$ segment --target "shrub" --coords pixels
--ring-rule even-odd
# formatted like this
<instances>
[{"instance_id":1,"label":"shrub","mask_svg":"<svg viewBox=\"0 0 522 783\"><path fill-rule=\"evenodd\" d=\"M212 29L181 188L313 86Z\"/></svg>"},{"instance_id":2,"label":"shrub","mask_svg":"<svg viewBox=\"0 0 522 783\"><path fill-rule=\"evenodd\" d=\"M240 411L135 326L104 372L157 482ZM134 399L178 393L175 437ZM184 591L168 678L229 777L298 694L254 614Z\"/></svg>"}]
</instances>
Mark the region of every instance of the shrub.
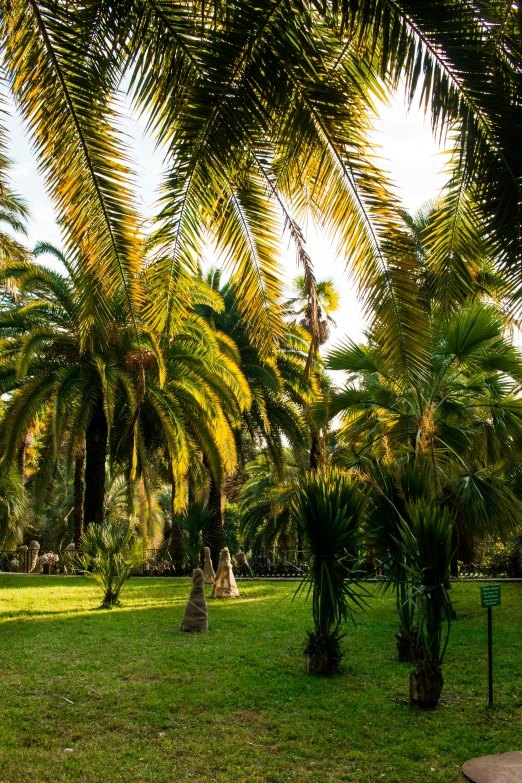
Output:
<instances>
[{"instance_id":1,"label":"shrub","mask_svg":"<svg viewBox=\"0 0 522 783\"><path fill-rule=\"evenodd\" d=\"M88 526L80 541L80 555L76 558L75 567L83 569L86 576L93 579L102 587L104 594L102 602L102 606L109 608L119 603L119 597L128 578L145 562L146 556L144 542L135 535L128 527L123 526L119 523L106 521L103 525L92 524Z\"/></svg>"},{"instance_id":2,"label":"shrub","mask_svg":"<svg viewBox=\"0 0 522 783\"><path fill-rule=\"evenodd\" d=\"M442 511L433 503L417 501L409 506L410 522L403 525L402 536L408 555L414 588L413 594L418 606L418 637L421 657L418 666L410 676L410 702L425 709L436 706L443 686L442 663L449 636L451 611L451 602L447 591L451 558L452 518L447 508Z\"/></svg>"},{"instance_id":3,"label":"shrub","mask_svg":"<svg viewBox=\"0 0 522 783\"><path fill-rule=\"evenodd\" d=\"M312 673L331 674L337 670L341 658L340 645L340 625L348 619L353 619L355 610L364 606L363 592L359 585L359 557L362 541L361 525L367 502L366 492L357 481L348 475L336 470L330 470L320 474L311 474L300 482L295 498L292 511L296 525L308 545L307 558L309 569L296 594L303 590L312 595L312 611L315 629L310 635L305 650L308 671Z\"/></svg>"},{"instance_id":4,"label":"shrub","mask_svg":"<svg viewBox=\"0 0 522 783\"><path fill-rule=\"evenodd\" d=\"M513 549L498 541L485 551L482 558L481 565L482 571L487 574L493 576L513 576Z\"/></svg>"}]
</instances>

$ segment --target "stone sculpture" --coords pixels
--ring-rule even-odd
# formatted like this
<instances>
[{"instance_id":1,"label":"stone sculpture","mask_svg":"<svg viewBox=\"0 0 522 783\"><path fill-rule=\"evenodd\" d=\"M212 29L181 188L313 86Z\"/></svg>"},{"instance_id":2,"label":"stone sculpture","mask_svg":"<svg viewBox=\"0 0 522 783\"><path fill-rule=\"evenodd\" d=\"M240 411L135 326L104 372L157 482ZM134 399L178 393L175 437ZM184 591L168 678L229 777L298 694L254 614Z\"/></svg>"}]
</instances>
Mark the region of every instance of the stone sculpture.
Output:
<instances>
[{"instance_id":1,"label":"stone sculpture","mask_svg":"<svg viewBox=\"0 0 522 783\"><path fill-rule=\"evenodd\" d=\"M31 573L36 574L42 573L44 564L48 563L47 562L47 558L46 555L41 555L43 556L38 556L36 562L31 571Z\"/></svg>"},{"instance_id":2,"label":"stone sculpture","mask_svg":"<svg viewBox=\"0 0 522 783\"><path fill-rule=\"evenodd\" d=\"M250 573L250 567L247 556L243 551L238 551L235 556L238 568L239 574L243 576L248 576Z\"/></svg>"},{"instance_id":3,"label":"stone sculpture","mask_svg":"<svg viewBox=\"0 0 522 783\"><path fill-rule=\"evenodd\" d=\"M38 555L40 548L40 544L34 540L30 542L28 549L28 573L32 573L37 564L38 560Z\"/></svg>"},{"instance_id":4,"label":"stone sculpture","mask_svg":"<svg viewBox=\"0 0 522 783\"><path fill-rule=\"evenodd\" d=\"M208 631L208 614L204 591L204 575L201 569L197 568L193 570L193 583L190 595L187 603L185 607L183 618L181 622L179 630L185 632L195 632Z\"/></svg>"},{"instance_id":5,"label":"stone sculpture","mask_svg":"<svg viewBox=\"0 0 522 783\"><path fill-rule=\"evenodd\" d=\"M15 573L19 571L19 560L15 557L13 557L10 561L9 563L10 571Z\"/></svg>"},{"instance_id":6,"label":"stone sculpture","mask_svg":"<svg viewBox=\"0 0 522 783\"><path fill-rule=\"evenodd\" d=\"M239 592L233 572L229 550L226 547L221 550L217 572L211 598L222 598L239 597Z\"/></svg>"},{"instance_id":7,"label":"stone sculpture","mask_svg":"<svg viewBox=\"0 0 522 783\"><path fill-rule=\"evenodd\" d=\"M23 573L27 573L28 569L28 548L25 544L19 547L19 553L20 571Z\"/></svg>"},{"instance_id":8,"label":"stone sculpture","mask_svg":"<svg viewBox=\"0 0 522 783\"><path fill-rule=\"evenodd\" d=\"M32 571L33 574L43 573L47 575L55 573L59 558L57 554L52 552L48 552L38 557L35 565Z\"/></svg>"},{"instance_id":9,"label":"stone sculpture","mask_svg":"<svg viewBox=\"0 0 522 783\"><path fill-rule=\"evenodd\" d=\"M204 584L209 584L214 585L215 581L215 574L212 563L209 547L204 547L204 565L203 569L204 579Z\"/></svg>"},{"instance_id":10,"label":"stone sculpture","mask_svg":"<svg viewBox=\"0 0 522 783\"><path fill-rule=\"evenodd\" d=\"M66 574L74 573L73 562L76 553L75 544L71 542L65 549L63 555L63 561L64 567Z\"/></svg>"}]
</instances>

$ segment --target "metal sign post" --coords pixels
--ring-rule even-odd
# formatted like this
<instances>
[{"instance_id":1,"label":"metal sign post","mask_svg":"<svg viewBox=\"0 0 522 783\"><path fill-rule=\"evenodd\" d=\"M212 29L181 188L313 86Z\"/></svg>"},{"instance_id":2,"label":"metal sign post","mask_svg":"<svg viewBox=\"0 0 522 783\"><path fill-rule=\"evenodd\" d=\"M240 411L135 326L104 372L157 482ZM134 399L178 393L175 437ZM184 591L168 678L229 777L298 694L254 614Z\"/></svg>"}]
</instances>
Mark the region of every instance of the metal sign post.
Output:
<instances>
[{"instance_id":1,"label":"metal sign post","mask_svg":"<svg viewBox=\"0 0 522 783\"><path fill-rule=\"evenodd\" d=\"M482 607L488 609L488 679L489 705L492 706L493 702L493 673L492 650L492 607L501 605L500 589L500 585L486 585L481 587L481 591Z\"/></svg>"}]
</instances>

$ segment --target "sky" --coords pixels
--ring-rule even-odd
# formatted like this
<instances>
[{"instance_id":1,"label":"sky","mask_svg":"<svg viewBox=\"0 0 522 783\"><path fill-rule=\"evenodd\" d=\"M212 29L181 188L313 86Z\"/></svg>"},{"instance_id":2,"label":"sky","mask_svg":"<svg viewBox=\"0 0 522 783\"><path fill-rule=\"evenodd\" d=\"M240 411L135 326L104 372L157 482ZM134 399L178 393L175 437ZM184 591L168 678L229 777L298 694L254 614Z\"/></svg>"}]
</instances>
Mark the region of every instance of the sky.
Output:
<instances>
[{"instance_id":1,"label":"sky","mask_svg":"<svg viewBox=\"0 0 522 783\"><path fill-rule=\"evenodd\" d=\"M413 213L427 201L436 197L446 180L443 173L444 157L431 132L429 117L416 108L406 109L402 95L398 94L388 106L380 105L372 141L381 147L381 165L389 172L406 209ZM28 242L31 248L38 241L48 241L59 246L62 241L51 202L46 193L25 129L13 109L7 121L13 165L11 174L14 189L26 199L31 213ZM360 338L365 325L353 282L349 280L342 261L337 258L328 240L312 226L308 226L306 239L308 252L312 260L318 280L332 279L339 294L340 304L327 348L346 336L356 340ZM153 140L145 136L145 120L128 119L125 128L132 146L137 167L137 198L144 216L152 216L162 169L162 155L155 150ZM284 270L289 284L297 273L294 249L289 245L284 258Z\"/></svg>"}]
</instances>

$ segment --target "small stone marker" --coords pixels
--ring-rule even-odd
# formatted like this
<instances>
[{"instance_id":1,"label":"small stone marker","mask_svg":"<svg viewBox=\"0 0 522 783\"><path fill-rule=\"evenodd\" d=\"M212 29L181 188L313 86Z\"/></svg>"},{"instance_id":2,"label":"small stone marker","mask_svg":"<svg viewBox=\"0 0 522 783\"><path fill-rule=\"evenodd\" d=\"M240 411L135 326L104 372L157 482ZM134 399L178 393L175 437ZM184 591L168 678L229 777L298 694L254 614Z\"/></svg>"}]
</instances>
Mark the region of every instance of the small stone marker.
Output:
<instances>
[{"instance_id":1,"label":"small stone marker","mask_svg":"<svg viewBox=\"0 0 522 783\"><path fill-rule=\"evenodd\" d=\"M522 783L522 751L514 751L501 754L497 754L474 758L464 763L462 771L466 778L475 783Z\"/></svg>"}]
</instances>

